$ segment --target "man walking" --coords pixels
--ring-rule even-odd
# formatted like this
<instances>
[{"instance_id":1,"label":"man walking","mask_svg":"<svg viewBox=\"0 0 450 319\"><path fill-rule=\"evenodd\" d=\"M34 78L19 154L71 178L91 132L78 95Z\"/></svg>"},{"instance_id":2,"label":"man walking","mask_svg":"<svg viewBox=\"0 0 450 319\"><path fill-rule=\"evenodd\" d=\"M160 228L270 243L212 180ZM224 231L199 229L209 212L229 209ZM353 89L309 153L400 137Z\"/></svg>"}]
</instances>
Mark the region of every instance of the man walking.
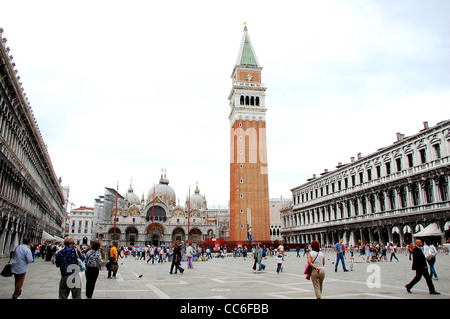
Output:
<instances>
[{"instance_id":1,"label":"man walking","mask_svg":"<svg viewBox=\"0 0 450 319\"><path fill-rule=\"evenodd\" d=\"M13 259L11 265L11 271L14 275L15 281L15 289L11 299L21 299L22 289L24 282L28 266L28 262L29 263L35 262L34 261L30 248L30 243L29 239L25 238L22 245L17 246L13 253Z\"/></svg>"},{"instance_id":2,"label":"man walking","mask_svg":"<svg viewBox=\"0 0 450 319\"><path fill-rule=\"evenodd\" d=\"M427 262L425 257L420 247L424 246L421 240L417 240L416 245L413 250L412 253L413 260L412 265L412 270L416 270L416 275L410 283L405 286L406 290L410 293L413 286L421 280L422 276L425 278L429 291L429 293L435 295L439 295L440 293L436 291L429 273L428 274Z\"/></svg>"},{"instance_id":3,"label":"man walking","mask_svg":"<svg viewBox=\"0 0 450 319\"><path fill-rule=\"evenodd\" d=\"M180 247L174 243L173 246L173 250L172 263L171 265L169 274L171 274L173 273L173 269L175 266L175 275L177 272L177 270L179 270L181 274L185 271L184 270L180 265L181 259L181 247Z\"/></svg>"},{"instance_id":4,"label":"man walking","mask_svg":"<svg viewBox=\"0 0 450 319\"><path fill-rule=\"evenodd\" d=\"M79 267L77 257L84 261L85 257L82 255L80 250L75 246L73 238L67 236L64 241L65 247L57 253L55 260L56 266L60 268L61 276L59 287L59 299L67 299L70 293L72 293L72 299L81 299L81 278L73 277L69 277L76 273L72 276L77 276L78 272L76 271L76 267ZM69 285L67 281L71 281Z\"/></svg>"},{"instance_id":5,"label":"man walking","mask_svg":"<svg viewBox=\"0 0 450 319\"><path fill-rule=\"evenodd\" d=\"M335 272L337 272L338 264L340 260L342 262L343 270L344 272L348 272L348 270L346 268L343 253L343 239L340 239L339 243L336 243L334 247L335 252L337 257L335 267Z\"/></svg>"},{"instance_id":6,"label":"man walking","mask_svg":"<svg viewBox=\"0 0 450 319\"><path fill-rule=\"evenodd\" d=\"M108 265L108 275L107 279L117 279L118 261L118 247L119 247L118 243L116 243L111 247ZM112 278L111 276L112 273Z\"/></svg>"}]
</instances>

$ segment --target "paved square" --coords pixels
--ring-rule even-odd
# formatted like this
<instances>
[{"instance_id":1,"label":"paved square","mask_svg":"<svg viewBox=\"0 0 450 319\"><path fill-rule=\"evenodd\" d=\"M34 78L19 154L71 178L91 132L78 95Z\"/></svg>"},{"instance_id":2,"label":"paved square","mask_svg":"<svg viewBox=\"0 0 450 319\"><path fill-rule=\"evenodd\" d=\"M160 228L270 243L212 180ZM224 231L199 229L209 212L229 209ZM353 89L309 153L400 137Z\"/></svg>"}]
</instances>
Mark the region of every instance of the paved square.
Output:
<instances>
[{"instance_id":1,"label":"paved square","mask_svg":"<svg viewBox=\"0 0 450 319\"><path fill-rule=\"evenodd\" d=\"M296 257L296 252L288 252L283 263L283 272L276 274L276 257L267 257L263 263L267 266L264 272L252 271L253 262L251 258L234 257L216 258L201 262L194 262L194 269L187 269L187 262L181 263L185 270L183 274L169 275L170 263L154 264L130 257L119 260L118 279L107 279L107 271L103 268L100 272L94 293L93 299L315 299L312 282L305 279L303 272L307 256ZM356 253L353 271L343 272L340 264L338 272L334 271L335 253L325 252L326 262L325 269L326 273L323 291L323 299L411 299L415 298L426 299L450 299L450 254L438 253L435 268L440 280L433 280L436 290L442 293L436 296L429 295L424 278L412 289L412 294L407 293L404 287L414 277L415 272L411 270L411 262L405 253L397 253L399 261L366 263L363 257ZM59 269L50 262L37 259L34 264L30 264L23 289L23 299L58 299ZM0 299L10 299L13 292L14 278L0 277ZM84 299L85 278L82 272L82 295ZM7 263L8 259L0 259L1 269ZM346 264L349 269L349 257L347 252Z\"/></svg>"}]
</instances>

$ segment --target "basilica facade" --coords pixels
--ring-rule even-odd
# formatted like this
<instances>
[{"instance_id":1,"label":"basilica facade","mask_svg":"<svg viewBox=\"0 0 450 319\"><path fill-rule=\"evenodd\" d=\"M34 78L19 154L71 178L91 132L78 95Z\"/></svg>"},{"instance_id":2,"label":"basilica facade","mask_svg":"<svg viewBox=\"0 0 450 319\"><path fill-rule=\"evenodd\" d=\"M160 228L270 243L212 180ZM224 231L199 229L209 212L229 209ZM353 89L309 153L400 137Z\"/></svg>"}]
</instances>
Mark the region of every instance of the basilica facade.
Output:
<instances>
[{"instance_id":1,"label":"basilica facade","mask_svg":"<svg viewBox=\"0 0 450 319\"><path fill-rule=\"evenodd\" d=\"M150 245L170 245L174 242L191 242L198 243L209 239L213 239L223 234L227 226L215 211L208 210L206 198L200 192L198 185L192 194L187 194L185 202L182 206L177 200L175 191L169 185L169 181L164 174L156 185L149 190L147 198L140 198L135 194L131 184L126 194L122 196L114 188L105 188L105 194L96 199L93 218L95 227L91 240L101 241L105 245L110 245L116 242L121 246Z\"/></svg>"}]
</instances>

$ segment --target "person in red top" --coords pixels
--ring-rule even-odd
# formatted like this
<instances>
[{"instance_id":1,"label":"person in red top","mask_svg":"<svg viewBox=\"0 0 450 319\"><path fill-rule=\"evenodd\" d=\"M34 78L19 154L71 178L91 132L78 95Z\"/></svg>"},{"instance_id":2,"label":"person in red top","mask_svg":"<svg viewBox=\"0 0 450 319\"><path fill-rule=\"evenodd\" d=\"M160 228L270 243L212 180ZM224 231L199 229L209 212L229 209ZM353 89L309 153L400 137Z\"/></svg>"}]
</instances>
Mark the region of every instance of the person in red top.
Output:
<instances>
[{"instance_id":1,"label":"person in red top","mask_svg":"<svg viewBox=\"0 0 450 319\"><path fill-rule=\"evenodd\" d=\"M413 254L414 247L412 243L412 241L409 246L409 260L411 260L412 252Z\"/></svg>"}]
</instances>

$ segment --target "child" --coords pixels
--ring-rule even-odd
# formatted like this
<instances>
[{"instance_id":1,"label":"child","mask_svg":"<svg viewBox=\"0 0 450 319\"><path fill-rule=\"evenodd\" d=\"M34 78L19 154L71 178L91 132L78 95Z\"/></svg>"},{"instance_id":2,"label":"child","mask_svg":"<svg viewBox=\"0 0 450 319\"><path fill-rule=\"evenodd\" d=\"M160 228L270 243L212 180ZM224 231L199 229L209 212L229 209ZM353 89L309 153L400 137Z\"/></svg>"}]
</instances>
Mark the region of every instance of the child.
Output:
<instances>
[{"instance_id":1,"label":"child","mask_svg":"<svg viewBox=\"0 0 450 319\"><path fill-rule=\"evenodd\" d=\"M278 254L277 259L277 273L280 273L281 270L281 273L283 269L282 264L283 260L283 256L280 254Z\"/></svg>"},{"instance_id":2,"label":"child","mask_svg":"<svg viewBox=\"0 0 450 319\"><path fill-rule=\"evenodd\" d=\"M350 271L353 271L354 259L353 255L353 251L351 251L350 262Z\"/></svg>"}]
</instances>

